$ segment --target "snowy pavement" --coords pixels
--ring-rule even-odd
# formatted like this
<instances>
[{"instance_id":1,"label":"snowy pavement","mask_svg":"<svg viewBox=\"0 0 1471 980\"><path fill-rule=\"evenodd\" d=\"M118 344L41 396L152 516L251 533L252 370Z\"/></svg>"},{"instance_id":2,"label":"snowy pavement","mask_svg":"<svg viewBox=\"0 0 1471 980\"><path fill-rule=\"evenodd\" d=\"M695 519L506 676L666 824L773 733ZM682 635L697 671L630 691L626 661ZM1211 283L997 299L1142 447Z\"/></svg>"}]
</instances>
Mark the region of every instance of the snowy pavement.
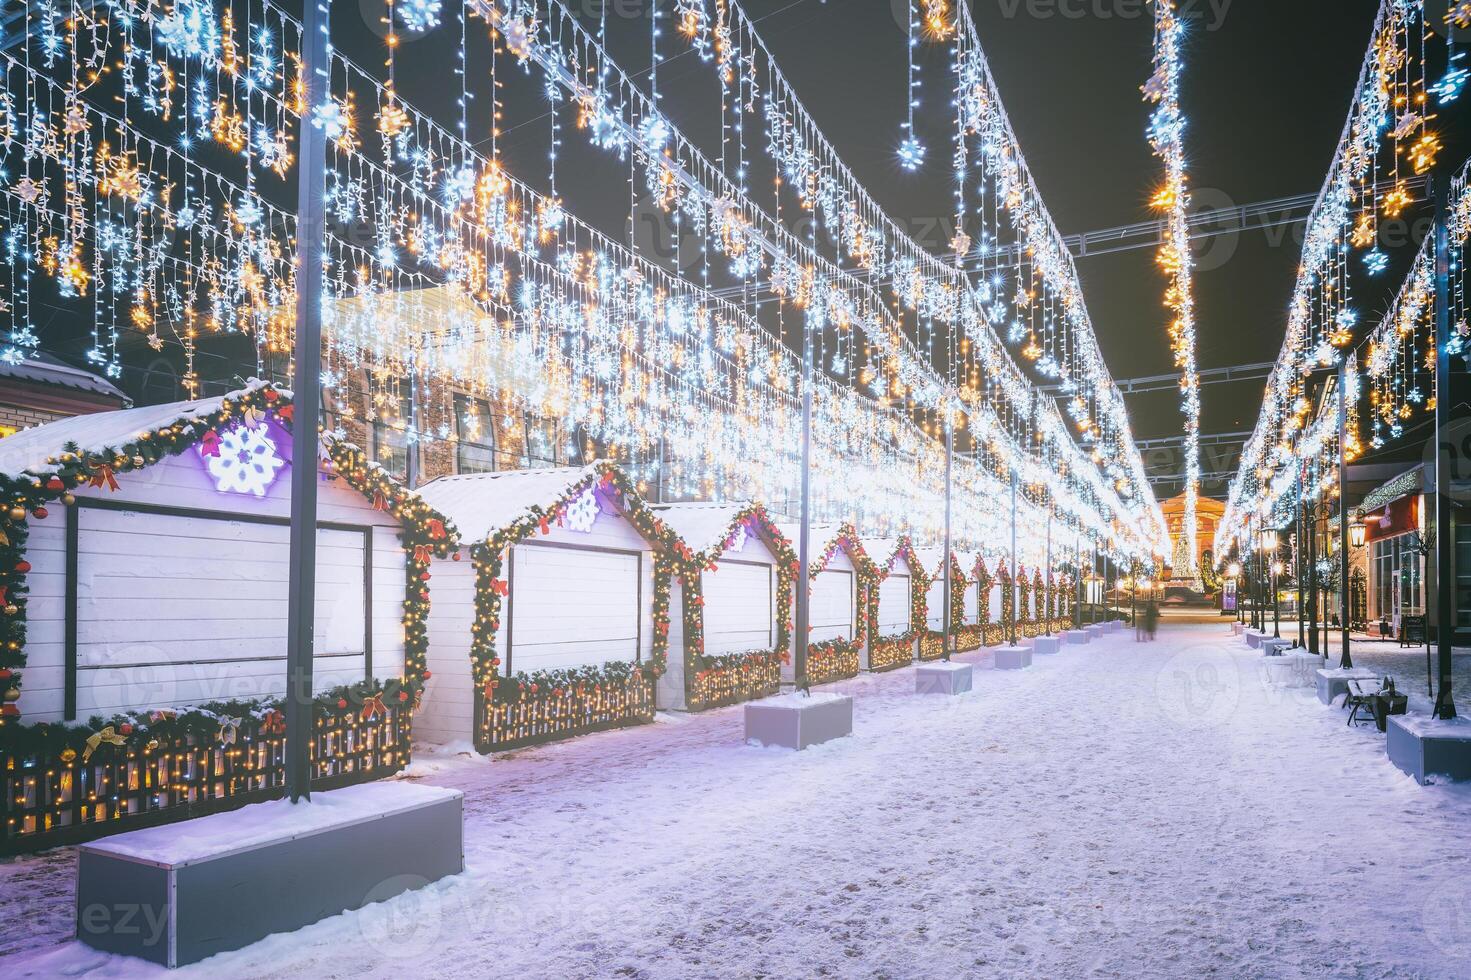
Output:
<instances>
[{"instance_id":1,"label":"snowy pavement","mask_svg":"<svg viewBox=\"0 0 1471 980\"><path fill-rule=\"evenodd\" d=\"M1384 760L1382 735L1344 726L1344 713L1318 704L1311 689L1272 689L1260 677L1262 658L1216 626L1165 626L1155 644L1136 644L1127 632L1040 659L1026 672L977 671L975 692L958 698L914 695L912 669L842 684L855 696L855 736L800 753L742 746L739 707L482 760L450 759L415 764L426 780L465 791L466 874L178 972L180 976L688 977L743 976L1465 977L1471 973L1471 785L1420 787ZM70 943L72 851L0 865L0 967L7 977L161 972Z\"/></svg>"}]
</instances>

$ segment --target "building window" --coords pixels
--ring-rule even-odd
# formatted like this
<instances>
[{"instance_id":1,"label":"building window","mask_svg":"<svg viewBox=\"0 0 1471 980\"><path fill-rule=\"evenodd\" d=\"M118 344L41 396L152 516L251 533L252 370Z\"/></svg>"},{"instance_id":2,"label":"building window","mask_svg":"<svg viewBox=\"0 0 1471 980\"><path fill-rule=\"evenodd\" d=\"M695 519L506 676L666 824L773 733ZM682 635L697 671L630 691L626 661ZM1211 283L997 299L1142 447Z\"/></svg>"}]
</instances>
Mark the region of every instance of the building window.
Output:
<instances>
[{"instance_id":1,"label":"building window","mask_svg":"<svg viewBox=\"0 0 1471 980\"><path fill-rule=\"evenodd\" d=\"M1471 629L1471 524L1463 520L1455 523L1455 592L1456 626L1458 631Z\"/></svg>"},{"instance_id":2,"label":"building window","mask_svg":"<svg viewBox=\"0 0 1471 980\"><path fill-rule=\"evenodd\" d=\"M521 462L521 468L543 468L557 466L559 461L558 444L558 425L556 419L534 416L528 414L525 419L525 437Z\"/></svg>"},{"instance_id":3,"label":"building window","mask_svg":"<svg viewBox=\"0 0 1471 980\"><path fill-rule=\"evenodd\" d=\"M1396 616L1421 615L1424 610L1420 556L1416 547L1418 535L1410 533L1374 541L1371 558L1375 604L1374 612L1381 619L1391 619Z\"/></svg>"},{"instance_id":4,"label":"building window","mask_svg":"<svg viewBox=\"0 0 1471 980\"><path fill-rule=\"evenodd\" d=\"M456 393L454 400L455 411L456 453L456 473L467 474L490 472L496 470L495 451L495 423L487 401Z\"/></svg>"},{"instance_id":5,"label":"building window","mask_svg":"<svg viewBox=\"0 0 1471 980\"><path fill-rule=\"evenodd\" d=\"M407 430L411 416L411 400L408 385L402 385L396 398L387 392L378 400L379 406L371 427L373 458L395 479L402 481L407 480L408 446Z\"/></svg>"}]
</instances>

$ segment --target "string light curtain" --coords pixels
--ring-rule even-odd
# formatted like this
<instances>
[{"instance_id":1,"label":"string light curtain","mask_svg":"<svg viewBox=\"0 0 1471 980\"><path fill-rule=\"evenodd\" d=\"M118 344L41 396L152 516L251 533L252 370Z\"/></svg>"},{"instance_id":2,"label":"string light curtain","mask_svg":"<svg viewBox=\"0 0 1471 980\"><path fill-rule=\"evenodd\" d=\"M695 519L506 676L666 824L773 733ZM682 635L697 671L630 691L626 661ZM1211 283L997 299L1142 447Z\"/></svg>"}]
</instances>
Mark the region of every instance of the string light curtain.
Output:
<instances>
[{"instance_id":1,"label":"string light curtain","mask_svg":"<svg viewBox=\"0 0 1471 980\"><path fill-rule=\"evenodd\" d=\"M1172 316L1168 331L1175 366L1180 372L1181 409L1184 416L1185 479L1183 525L1191 567L1174 570L1183 577L1196 574L1195 557L1199 552L1197 540L1197 510L1200 476L1200 386L1198 370L1192 257L1188 220L1189 190L1184 141L1186 122L1180 103L1185 31L1175 0L1155 0L1154 73L1142 88L1146 100L1157 105L1148 128L1148 137L1155 154L1165 165L1164 182L1151 200L1151 205L1164 214L1163 240L1157 255L1157 263L1170 280L1163 303Z\"/></svg>"}]
</instances>

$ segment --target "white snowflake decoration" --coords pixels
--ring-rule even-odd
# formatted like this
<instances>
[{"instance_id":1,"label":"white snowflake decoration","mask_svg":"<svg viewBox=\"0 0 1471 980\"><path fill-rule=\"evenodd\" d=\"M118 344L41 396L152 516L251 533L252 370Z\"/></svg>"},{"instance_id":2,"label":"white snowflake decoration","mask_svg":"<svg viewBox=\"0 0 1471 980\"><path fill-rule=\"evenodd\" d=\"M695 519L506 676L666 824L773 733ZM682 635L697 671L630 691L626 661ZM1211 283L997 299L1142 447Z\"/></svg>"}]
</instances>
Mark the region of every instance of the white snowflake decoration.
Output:
<instances>
[{"instance_id":1,"label":"white snowflake decoration","mask_svg":"<svg viewBox=\"0 0 1471 980\"><path fill-rule=\"evenodd\" d=\"M564 523L571 530L583 533L590 532L599 512L599 506L594 490L589 488L572 501L565 510Z\"/></svg>"},{"instance_id":2,"label":"white snowflake decoration","mask_svg":"<svg viewBox=\"0 0 1471 980\"><path fill-rule=\"evenodd\" d=\"M279 455L275 444L263 426L251 427L240 426L221 433L217 445L218 455L204 455L204 446L200 446L201 455L218 492L249 494L263 498L285 462Z\"/></svg>"},{"instance_id":3,"label":"white snowflake decoration","mask_svg":"<svg viewBox=\"0 0 1471 980\"><path fill-rule=\"evenodd\" d=\"M736 526L730 537L726 550L732 552L739 552L743 550L748 539L748 532L744 523Z\"/></svg>"},{"instance_id":4,"label":"white snowflake decoration","mask_svg":"<svg viewBox=\"0 0 1471 980\"><path fill-rule=\"evenodd\" d=\"M417 33L425 32L440 24L441 0L406 0L396 7L400 19L406 28Z\"/></svg>"}]
</instances>

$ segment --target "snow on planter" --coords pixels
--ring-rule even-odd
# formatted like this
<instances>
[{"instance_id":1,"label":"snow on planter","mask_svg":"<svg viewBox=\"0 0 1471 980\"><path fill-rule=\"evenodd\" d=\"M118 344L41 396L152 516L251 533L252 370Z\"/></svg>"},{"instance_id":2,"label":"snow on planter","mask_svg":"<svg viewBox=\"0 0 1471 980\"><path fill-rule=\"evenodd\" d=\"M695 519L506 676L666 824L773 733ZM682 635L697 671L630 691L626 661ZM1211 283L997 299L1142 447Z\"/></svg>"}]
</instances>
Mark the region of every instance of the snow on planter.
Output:
<instances>
[{"instance_id":1,"label":"snow on planter","mask_svg":"<svg viewBox=\"0 0 1471 980\"><path fill-rule=\"evenodd\" d=\"M653 721L656 679L664 672L669 637L672 583L681 570L677 538L636 493L627 477L612 464L600 462L584 468L549 468L442 477L422 487L423 498L455 520L469 546L470 561L437 561L433 571L446 596L434 609L429 620L431 677L415 720L415 738L436 744L471 738L479 751L494 751Z\"/></svg>"},{"instance_id":2,"label":"snow on planter","mask_svg":"<svg viewBox=\"0 0 1471 980\"><path fill-rule=\"evenodd\" d=\"M4 847L39 847L120 830L188 802L189 816L271 797L283 786L290 469L296 459L290 392L257 382L227 396L67 418L0 440L0 586L0 680L7 694L0 722L0 780L9 800ZM314 773L325 786L396 772L407 759L409 716L424 675L424 619L429 606L428 560L455 544L454 527L348 443L335 442L305 455L320 470L314 650Z\"/></svg>"},{"instance_id":3,"label":"snow on planter","mask_svg":"<svg viewBox=\"0 0 1471 980\"><path fill-rule=\"evenodd\" d=\"M759 504L679 503L652 507L653 511L680 540L683 570L673 586L679 594L674 606L683 614L674 617L670 629L671 658L658 686L658 705L662 708L701 710L769 696L779 689L782 665L790 661L794 587L798 560L792 546Z\"/></svg>"},{"instance_id":4,"label":"snow on planter","mask_svg":"<svg viewBox=\"0 0 1471 980\"><path fill-rule=\"evenodd\" d=\"M850 678L858 675L876 602L878 574L851 524L838 526L814 526L810 528L811 557L809 561L809 628L806 683L822 684ZM790 540L797 543L800 529L796 524L782 524L779 529ZM795 664L783 668L783 679L800 683L805 679L795 677Z\"/></svg>"}]
</instances>

